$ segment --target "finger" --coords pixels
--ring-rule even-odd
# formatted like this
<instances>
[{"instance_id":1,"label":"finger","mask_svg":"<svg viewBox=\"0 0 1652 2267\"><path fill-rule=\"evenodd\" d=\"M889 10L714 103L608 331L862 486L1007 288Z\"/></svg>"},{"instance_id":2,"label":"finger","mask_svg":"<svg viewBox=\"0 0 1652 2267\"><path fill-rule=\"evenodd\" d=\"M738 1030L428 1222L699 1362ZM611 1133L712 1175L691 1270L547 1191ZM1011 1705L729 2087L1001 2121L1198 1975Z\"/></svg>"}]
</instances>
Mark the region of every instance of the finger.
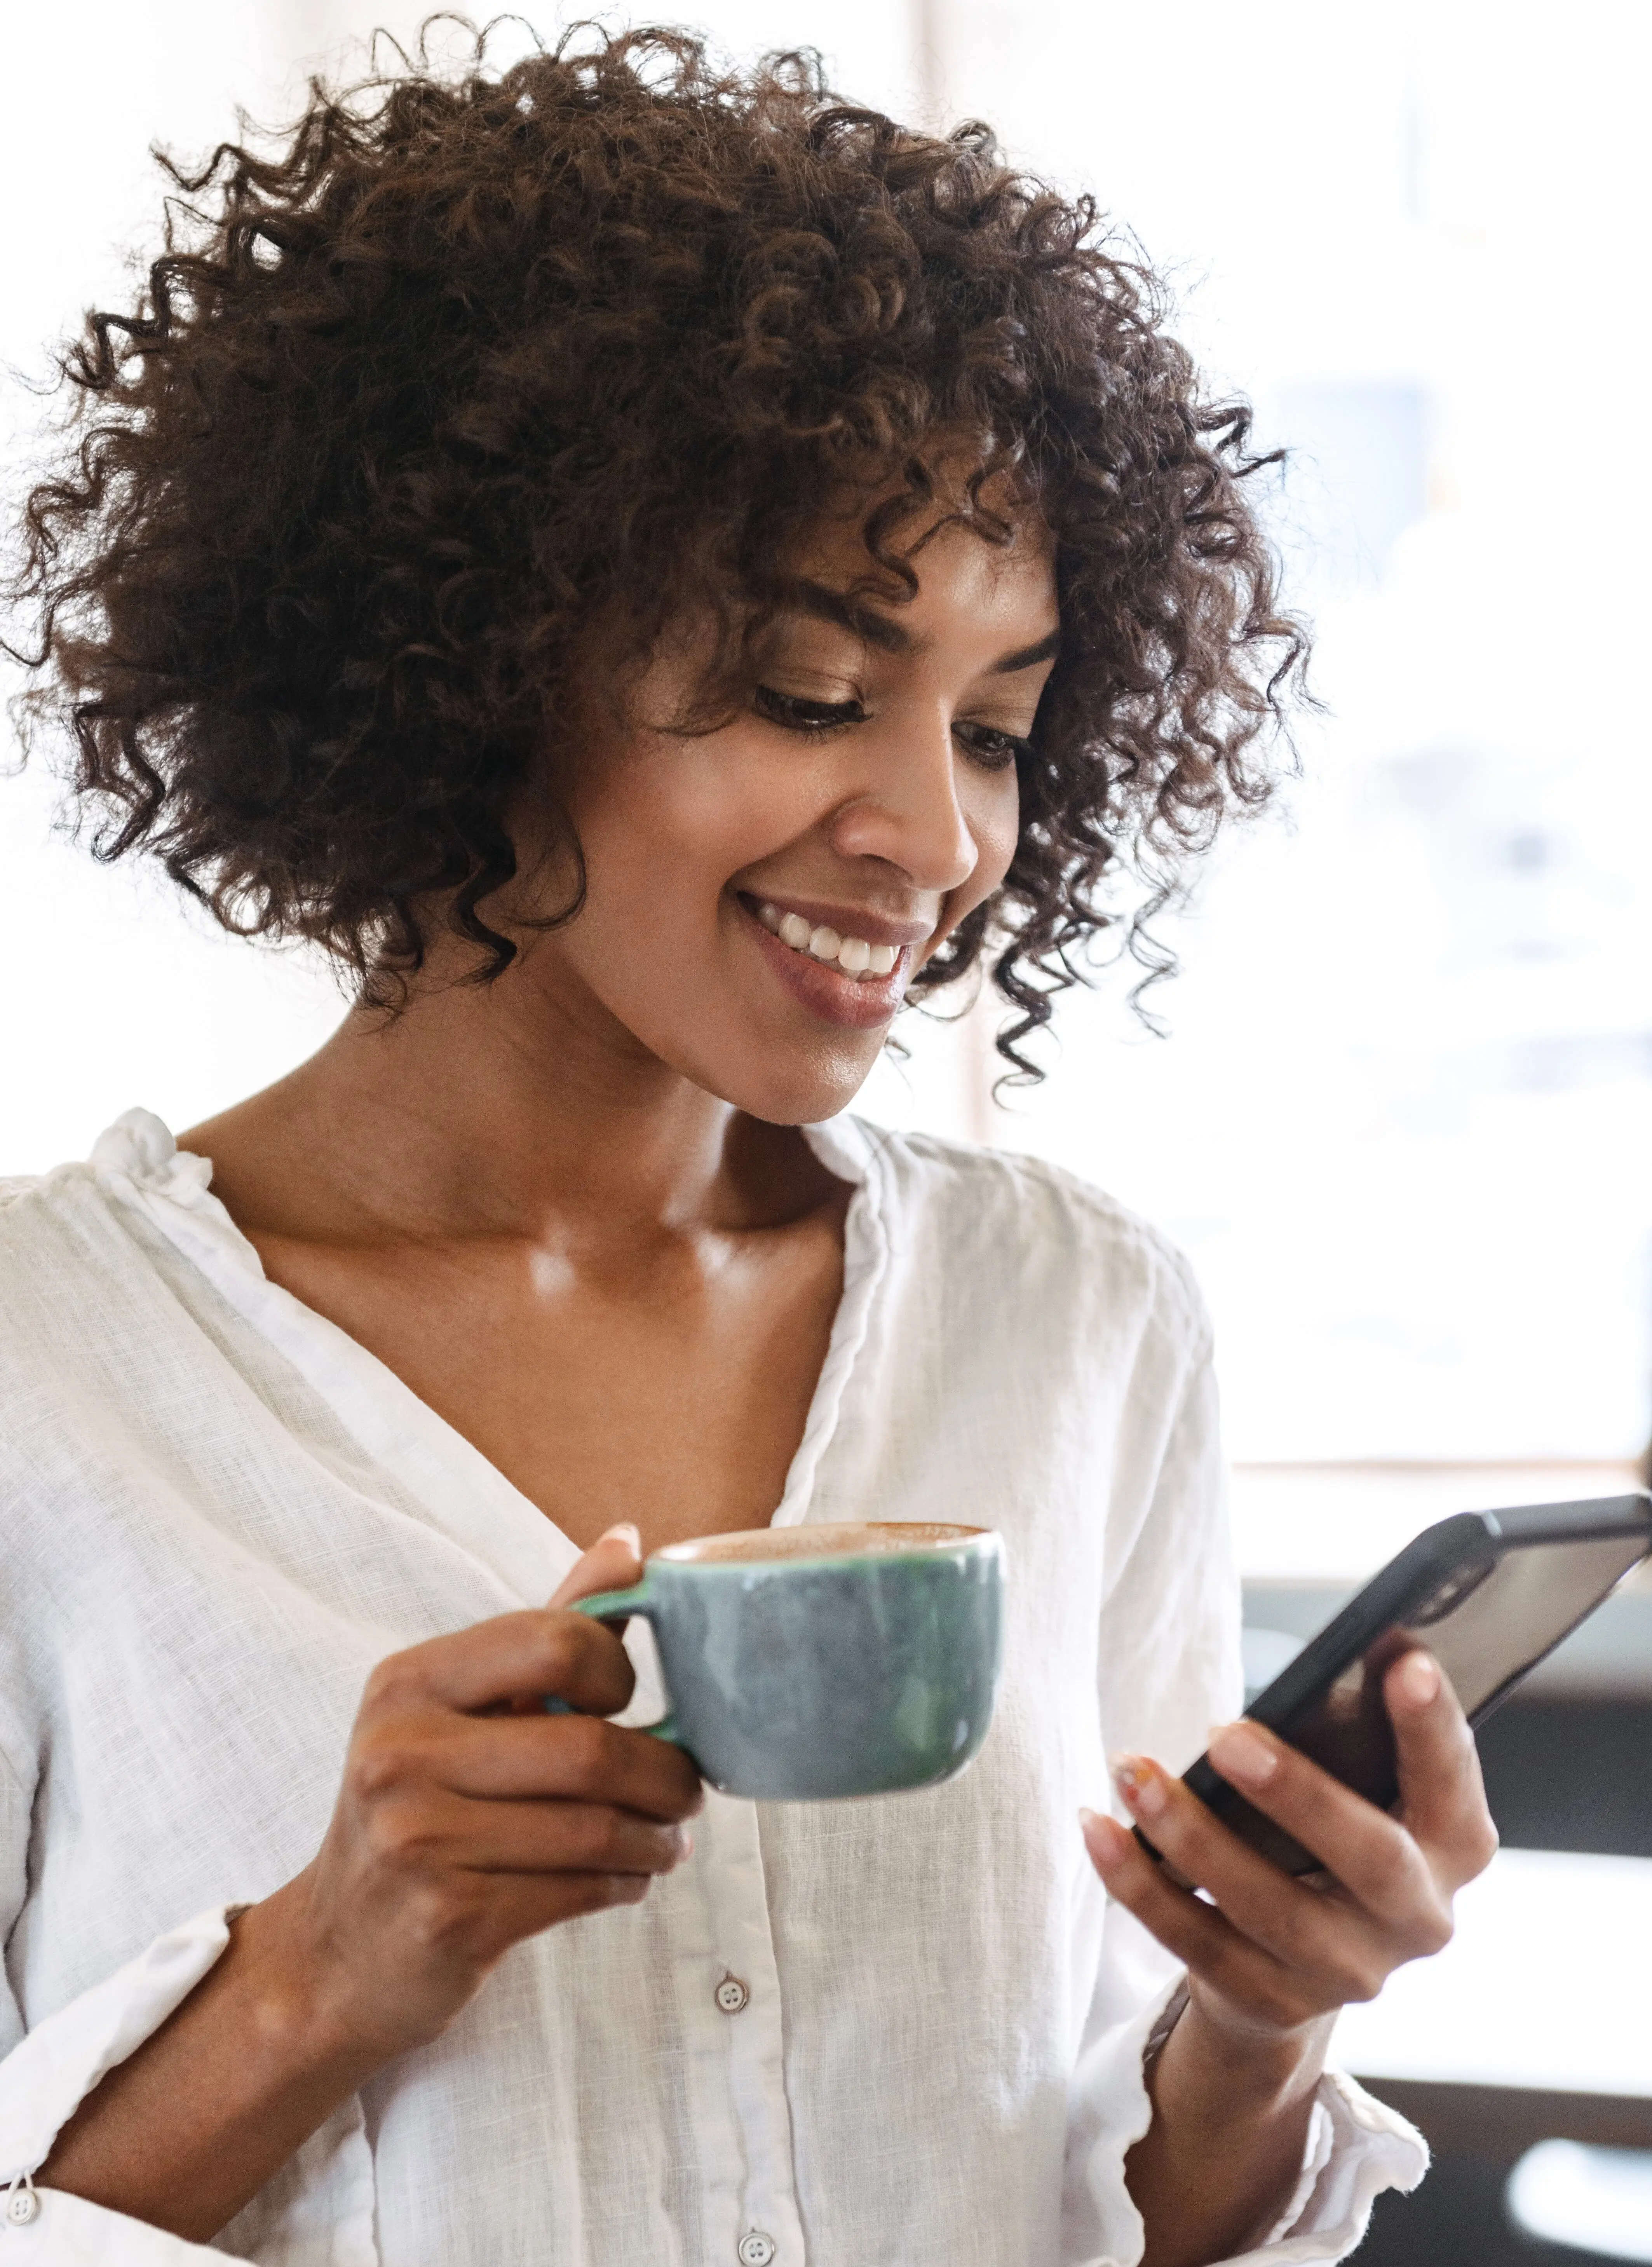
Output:
<instances>
[{"instance_id":1,"label":"finger","mask_svg":"<svg viewBox=\"0 0 1652 2267\"><path fill-rule=\"evenodd\" d=\"M639 1904L645 1898L655 1876L645 1874L569 1872L555 1874L500 1874L478 1877L486 1903L485 1935L496 1952L572 1919L620 1905Z\"/></svg>"},{"instance_id":2,"label":"finger","mask_svg":"<svg viewBox=\"0 0 1652 2267\"><path fill-rule=\"evenodd\" d=\"M1081 1821L1090 1856L1110 1896L1127 1908L1193 1975L1230 1999L1268 2019L1292 2025L1316 2011L1296 2005L1289 1977L1262 1948L1247 1942L1220 1912L1189 1891L1175 1887L1138 1843L1112 1819L1082 1811Z\"/></svg>"},{"instance_id":3,"label":"finger","mask_svg":"<svg viewBox=\"0 0 1652 2267\"><path fill-rule=\"evenodd\" d=\"M1229 1924L1296 1979L1301 1994L1317 2011L1374 1997L1412 1941L1342 1893L1328 1894L1287 1876L1220 1820L1192 1790L1144 1757L1118 1758L1113 1772L1120 1794L1162 1857L1179 1875L1204 1889ZM1433 1916L1438 1899L1420 1859L1413 1852L1417 1878L1414 1902ZM1403 1918L1412 1930L1421 1926L1410 1906Z\"/></svg>"},{"instance_id":4,"label":"finger","mask_svg":"<svg viewBox=\"0 0 1652 2267\"><path fill-rule=\"evenodd\" d=\"M1353 1900L1413 1949L1435 1950L1450 1938L1450 1916L1426 1859L1404 1825L1342 1784L1269 1729L1247 1720L1215 1729L1207 1751L1211 1765L1257 1809L1282 1827L1322 1863Z\"/></svg>"},{"instance_id":5,"label":"finger","mask_svg":"<svg viewBox=\"0 0 1652 2267\"><path fill-rule=\"evenodd\" d=\"M609 1590L628 1588L640 1580L642 1570L642 1542L639 1529L627 1522L612 1526L581 1557L548 1602L553 1608L567 1607L579 1599Z\"/></svg>"},{"instance_id":6,"label":"finger","mask_svg":"<svg viewBox=\"0 0 1652 2267\"><path fill-rule=\"evenodd\" d=\"M681 1824L659 1823L606 1802L533 1802L484 1801L427 1788L415 1801L383 1805L374 1822L379 1849L404 1864L488 1874L583 1873L661 1874L671 1871L690 1853L693 1840Z\"/></svg>"},{"instance_id":7,"label":"finger","mask_svg":"<svg viewBox=\"0 0 1652 2267\"><path fill-rule=\"evenodd\" d=\"M525 1696L555 1695L580 1709L600 1714L613 1714L628 1704L635 1677L624 1647L613 1632L579 1614L547 1608L503 1615L426 1642L379 1663L369 1681L368 1701L371 1708L413 1698L435 1700L453 1710L474 1711Z\"/></svg>"},{"instance_id":8,"label":"finger","mask_svg":"<svg viewBox=\"0 0 1652 2267\"><path fill-rule=\"evenodd\" d=\"M1430 1654L1414 1647L1391 1665L1384 1679L1384 1697L1394 1729L1403 1819L1440 1879L1455 1889L1483 1871L1498 1847L1498 1835L1486 1802L1480 1766L1473 1736L1450 1683Z\"/></svg>"},{"instance_id":9,"label":"finger","mask_svg":"<svg viewBox=\"0 0 1652 2267\"><path fill-rule=\"evenodd\" d=\"M613 1725L595 1715L457 1716L435 1711L408 1729L418 1750L408 1776L434 1781L454 1794L483 1800L597 1798L658 1820L675 1822L694 1815L704 1804L699 1772L681 1749L646 1733Z\"/></svg>"}]
</instances>

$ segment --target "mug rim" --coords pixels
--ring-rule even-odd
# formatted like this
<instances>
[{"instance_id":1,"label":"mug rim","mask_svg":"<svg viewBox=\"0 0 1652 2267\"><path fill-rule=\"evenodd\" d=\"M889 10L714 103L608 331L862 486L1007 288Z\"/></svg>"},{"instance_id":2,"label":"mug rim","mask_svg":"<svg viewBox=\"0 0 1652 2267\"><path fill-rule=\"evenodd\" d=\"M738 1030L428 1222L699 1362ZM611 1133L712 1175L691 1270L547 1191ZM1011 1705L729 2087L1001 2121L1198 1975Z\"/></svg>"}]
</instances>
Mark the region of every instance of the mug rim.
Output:
<instances>
[{"instance_id":1,"label":"mug rim","mask_svg":"<svg viewBox=\"0 0 1652 2267\"><path fill-rule=\"evenodd\" d=\"M822 1536L864 1530L914 1527L929 1530L931 1540L889 1549L784 1550L769 1558L752 1556L690 1556L701 1546L778 1535L798 1535L810 1530L807 1521L782 1528L769 1526L687 1538L663 1546L649 1555L645 1566L725 1573L773 1572L792 1566L877 1565L966 1552L986 1544L1002 1548L1002 1537L996 1530L954 1522L880 1521L821 1522L816 1530Z\"/></svg>"}]
</instances>

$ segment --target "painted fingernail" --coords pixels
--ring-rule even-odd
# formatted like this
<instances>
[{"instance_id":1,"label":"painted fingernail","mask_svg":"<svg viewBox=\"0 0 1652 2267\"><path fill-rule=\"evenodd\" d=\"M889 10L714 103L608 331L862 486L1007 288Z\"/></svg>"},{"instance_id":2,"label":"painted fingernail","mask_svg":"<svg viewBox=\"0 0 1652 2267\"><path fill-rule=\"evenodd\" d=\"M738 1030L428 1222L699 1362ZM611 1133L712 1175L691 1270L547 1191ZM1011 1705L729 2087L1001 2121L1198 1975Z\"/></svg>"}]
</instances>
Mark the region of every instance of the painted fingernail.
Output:
<instances>
[{"instance_id":1,"label":"painted fingernail","mask_svg":"<svg viewBox=\"0 0 1652 2267\"><path fill-rule=\"evenodd\" d=\"M1438 1695L1441 1684L1441 1674L1436 1662L1427 1653L1417 1650L1407 1653L1394 1670L1393 1683L1403 1703L1420 1709L1430 1705Z\"/></svg>"},{"instance_id":2,"label":"painted fingernail","mask_svg":"<svg viewBox=\"0 0 1652 2267\"><path fill-rule=\"evenodd\" d=\"M1149 1758L1125 1755L1111 1758L1110 1769L1116 1786L1127 1806L1137 1817L1156 1819L1166 1807L1167 1796L1161 1775Z\"/></svg>"},{"instance_id":3,"label":"painted fingernail","mask_svg":"<svg viewBox=\"0 0 1652 2267\"><path fill-rule=\"evenodd\" d=\"M603 1543L617 1540L626 1543L640 1556L642 1552L642 1540L639 1529L632 1522L620 1522L606 1530L598 1540Z\"/></svg>"},{"instance_id":4,"label":"painted fingernail","mask_svg":"<svg viewBox=\"0 0 1652 2267\"><path fill-rule=\"evenodd\" d=\"M1208 1750L1211 1761L1224 1777L1249 1786L1265 1786L1278 1770L1279 1757L1270 1745L1251 1727L1242 1723L1220 1727L1212 1734Z\"/></svg>"},{"instance_id":5,"label":"painted fingernail","mask_svg":"<svg viewBox=\"0 0 1652 2267\"><path fill-rule=\"evenodd\" d=\"M1109 1816L1081 1808L1079 1817L1088 1849L1098 1869L1105 1872L1120 1862L1129 1849L1129 1838L1119 1823Z\"/></svg>"}]
</instances>

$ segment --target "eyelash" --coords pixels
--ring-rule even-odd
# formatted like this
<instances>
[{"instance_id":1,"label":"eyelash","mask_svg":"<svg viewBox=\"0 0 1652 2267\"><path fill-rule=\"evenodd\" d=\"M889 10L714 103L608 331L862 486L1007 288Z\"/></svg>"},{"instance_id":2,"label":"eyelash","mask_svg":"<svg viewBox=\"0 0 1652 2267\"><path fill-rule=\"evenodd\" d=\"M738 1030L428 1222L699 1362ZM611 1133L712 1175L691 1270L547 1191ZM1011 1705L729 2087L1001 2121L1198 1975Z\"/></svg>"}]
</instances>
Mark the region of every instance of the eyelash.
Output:
<instances>
[{"instance_id":1,"label":"eyelash","mask_svg":"<svg viewBox=\"0 0 1652 2267\"><path fill-rule=\"evenodd\" d=\"M865 721L867 713L859 702L826 703L810 701L759 685L753 700L757 713L784 729L805 737L821 737ZM987 725L964 724L955 728L958 736L973 735L963 743L973 760L988 771L1001 771L1032 755L1032 740Z\"/></svg>"}]
</instances>

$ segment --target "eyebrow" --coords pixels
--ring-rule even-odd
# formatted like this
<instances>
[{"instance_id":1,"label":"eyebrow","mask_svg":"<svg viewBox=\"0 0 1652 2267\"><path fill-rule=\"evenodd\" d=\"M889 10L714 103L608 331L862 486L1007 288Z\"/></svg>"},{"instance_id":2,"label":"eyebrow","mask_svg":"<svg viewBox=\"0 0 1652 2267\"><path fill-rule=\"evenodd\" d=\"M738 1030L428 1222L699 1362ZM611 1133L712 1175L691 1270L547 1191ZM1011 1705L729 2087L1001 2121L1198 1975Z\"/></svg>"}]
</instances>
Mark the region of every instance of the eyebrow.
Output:
<instances>
[{"instance_id":1,"label":"eyebrow","mask_svg":"<svg viewBox=\"0 0 1652 2267\"><path fill-rule=\"evenodd\" d=\"M799 611L830 622L884 651L894 654L921 652L928 642L914 636L895 620L855 597L805 579L795 585L795 601ZM1059 626L1033 644L1014 650L990 664L989 674L1012 674L1054 658L1061 643Z\"/></svg>"},{"instance_id":2,"label":"eyebrow","mask_svg":"<svg viewBox=\"0 0 1652 2267\"><path fill-rule=\"evenodd\" d=\"M991 665L991 673L1010 674L1039 664L1057 657L1061 642L1061 632L1059 627L1049 633L1040 641L1007 655Z\"/></svg>"}]
</instances>

